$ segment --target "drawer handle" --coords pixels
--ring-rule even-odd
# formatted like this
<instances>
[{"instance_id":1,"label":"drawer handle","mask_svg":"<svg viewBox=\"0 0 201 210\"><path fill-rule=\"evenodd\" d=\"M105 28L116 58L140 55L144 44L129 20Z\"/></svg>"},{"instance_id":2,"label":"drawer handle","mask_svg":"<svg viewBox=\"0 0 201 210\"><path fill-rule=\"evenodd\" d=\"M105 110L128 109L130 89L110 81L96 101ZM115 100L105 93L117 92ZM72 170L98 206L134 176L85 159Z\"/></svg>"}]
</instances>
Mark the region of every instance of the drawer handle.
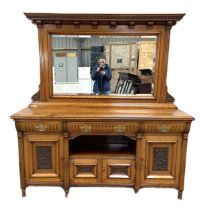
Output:
<instances>
[{"instance_id":1,"label":"drawer handle","mask_svg":"<svg viewBox=\"0 0 201 210\"><path fill-rule=\"evenodd\" d=\"M40 124L41 125L36 125L35 128L37 131L42 132L46 131L48 127L44 125Z\"/></svg>"},{"instance_id":2,"label":"drawer handle","mask_svg":"<svg viewBox=\"0 0 201 210\"><path fill-rule=\"evenodd\" d=\"M84 133L88 132L91 132L92 130L92 126L81 126L80 128L81 132L86 132Z\"/></svg>"},{"instance_id":3,"label":"drawer handle","mask_svg":"<svg viewBox=\"0 0 201 210\"><path fill-rule=\"evenodd\" d=\"M115 132L125 132L126 131L126 127L125 126L117 125L119 126L114 126L113 129Z\"/></svg>"},{"instance_id":4,"label":"drawer handle","mask_svg":"<svg viewBox=\"0 0 201 210\"><path fill-rule=\"evenodd\" d=\"M170 126L166 125L163 125L159 127L159 131L164 133L169 131L170 130Z\"/></svg>"}]
</instances>

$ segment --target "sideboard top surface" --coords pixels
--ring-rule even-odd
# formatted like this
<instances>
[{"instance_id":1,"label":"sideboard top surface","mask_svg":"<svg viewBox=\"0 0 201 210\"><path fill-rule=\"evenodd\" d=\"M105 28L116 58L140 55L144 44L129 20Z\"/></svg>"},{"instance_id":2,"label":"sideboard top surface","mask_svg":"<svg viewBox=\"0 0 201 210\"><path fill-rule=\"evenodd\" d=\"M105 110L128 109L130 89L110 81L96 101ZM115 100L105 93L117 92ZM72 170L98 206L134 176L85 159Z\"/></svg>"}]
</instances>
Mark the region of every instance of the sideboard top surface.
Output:
<instances>
[{"instance_id":1,"label":"sideboard top surface","mask_svg":"<svg viewBox=\"0 0 201 210\"><path fill-rule=\"evenodd\" d=\"M168 108L167 103L165 109L161 107L163 105L161 104L150 109L146 106L138 107L140 106L120 107L85 107L61 106L55 107L57 106L38 106L32 107L30 106L18 112L10 117L15 120L28 119L59 119L74 120L72 119L81 120L107 120L105 119L114 120L139 120L137 121L146 120L172 120L191 121L195 119L184 112L171 105Z\"/></svg>"}]
</instances>

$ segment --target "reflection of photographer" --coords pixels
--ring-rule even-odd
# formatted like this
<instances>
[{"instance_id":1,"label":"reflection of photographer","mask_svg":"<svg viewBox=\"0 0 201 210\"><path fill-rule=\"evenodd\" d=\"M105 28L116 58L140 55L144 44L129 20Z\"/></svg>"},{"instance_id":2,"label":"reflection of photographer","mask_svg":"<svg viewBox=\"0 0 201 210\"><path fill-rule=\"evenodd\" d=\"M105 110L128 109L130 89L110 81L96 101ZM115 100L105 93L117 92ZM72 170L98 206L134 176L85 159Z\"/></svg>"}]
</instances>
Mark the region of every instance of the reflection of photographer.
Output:
<instances>
[{"instance_id":1,"label":"reflection of photographer","mask_svg":"<svg viewBox=\"0 0 201 210\"><path fill-rule=\"evenodd\" d=\"M93 92L96 94L106 94L106 95L110 93L110 85L109 81L112 79L112 75L111 70L108 64L106 64L106 60L104 56L101 56L98 61L98 65L97 65L92 69L91 78L95 81L94 83Z\"/></svg>"}]
</instances>

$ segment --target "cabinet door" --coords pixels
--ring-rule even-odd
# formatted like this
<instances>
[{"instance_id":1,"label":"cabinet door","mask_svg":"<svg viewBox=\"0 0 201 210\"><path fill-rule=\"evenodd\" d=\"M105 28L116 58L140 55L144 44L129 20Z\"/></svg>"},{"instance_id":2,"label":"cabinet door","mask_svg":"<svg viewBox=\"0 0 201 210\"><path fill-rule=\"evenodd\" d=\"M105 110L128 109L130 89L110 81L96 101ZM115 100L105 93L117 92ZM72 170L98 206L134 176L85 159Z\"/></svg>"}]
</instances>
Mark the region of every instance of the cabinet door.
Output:
<instances>
[{"instance_id":1,"label":"cabinet door","mask_svg":"<svg viewBox=\"0 0 201 210\"><path fill-rule=\"evenodd\" d=\"M25 155L25 165L26 181L31 182L35 182L39 183L42 182L42 183L50 181L53 182L58 182L63 181L63 171L62 173L63 164L62 160L63 154L63 139L62 135L58 134L39 134L41 135L35 134L25 134L24 139L25 151L24 149Z\"/></svg>"},{"instance_id":2,"label":"cabinet door","mask_svg":"<svg viewBox=\"0 0 201 210\"><path fill-rule=\"evenodd\" d=\"M84 185L89 184L96 184L100 182L99 174L98 173L100 165L100 163L98 163L98 159L94 158L71 158L70 163L70 179L71 183Z\"/></svg>"},{"instance_id":3,"label":"cabinet door","mask_svg":"<svg viewBox=\"0 0 201 210\"><path fill-rule=\"evenodd\" d=\"M109 183L118 185L125 184L132 184L133 186L134 176L134 160L112 159L104 159L103 162L103 183Z\"/></svg>"},{"instance_id":4,"label":"cabinet door","mask_svg":"<svg viewBox=\"0 0 201 210\"><path fill-rule=\"evenodd\" d=\"M141 158L142 162L141 167L142 167L141 174L141 185L155 185L159 186L159 184L162 186L178 186L181 152L180 153L181 140L181 136L174 136L156 135L150 136L152 135L148 135L143 137L141 151Z\"/></svg>"}]
</instances>

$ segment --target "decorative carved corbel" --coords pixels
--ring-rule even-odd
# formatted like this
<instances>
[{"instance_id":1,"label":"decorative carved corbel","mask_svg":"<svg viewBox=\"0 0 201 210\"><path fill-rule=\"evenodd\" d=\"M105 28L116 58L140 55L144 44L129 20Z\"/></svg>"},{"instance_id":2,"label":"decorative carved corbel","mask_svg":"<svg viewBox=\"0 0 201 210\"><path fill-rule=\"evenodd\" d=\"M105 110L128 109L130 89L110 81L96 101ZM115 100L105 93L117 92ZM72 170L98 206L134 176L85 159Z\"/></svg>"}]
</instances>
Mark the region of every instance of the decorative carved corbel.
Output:
<instances>
[{"instance_id":1,"label":"decorative carved corbel","mask_svg":"<svg viewBox=\"0 0 201 210\"><path fill-rule=\"evenodd\" d=\"M73 24L75 29L79 29L80 27L80 22L78 21L74 21Z\"/></svg>"},{"instance_id":2,"label":"decorative carved corbel","mask_svg":"<svg viewBox=\"0 0 201 210\"><path fill-rule=\"evenodd\" d=\"M115 21L111 21L110 24L110 28L111 28L115 29L117 24L117 22Z\"/></svg>"},{"instance_id":3,"label":"decorative carved corbel","mask_svg":"<svg viewBox=\"0 0 201 210\"><path fill-rule=\"evenodd\" d=\"M183 136L183 140L187 141L188 139L188 133L184 133Z\"/></svg>"},{"instance_id":4,"label":"decorative carved corbel","mask_svg":"<svg viewBox=\"0 0 201 210\"><path fill-rule=\"evenodd\" d=\"M137 137L136 139L136 134L131 134L127 135L124 135L131 139L135 141L136 141Z\"/></svg>"},{"instance_id":5,"label":"decorative carved corbel","mask_svg":"<svg viewBox=\"0 0 201 210\"><path fill-rule=\"evenodd\" d=\"M18 130L17 135L19 139L20 140L23 136L23 132L19 132Z\"/></svg>"},{"instance_id":6,"label":"decorative carved corbel","mask_svg":"<svg viewBox=\"0 0 201 210\"><path fill-rule=\"evenodd\" d=\"M169 21L166 22L166 27L167 29L171 29L172 26L175 25L174 21L169 20Z\"/></svg>"},{"instance_id":7,"label":"decorative carved corbel","mask_svg":"<svg viewBox=\"0 0 201 210\"><path fill-rule=\"evenodd\" d=\"M98 25L98 22L97 21L93 21L91 22L92 28L93 29L97 29Z\"/></svg>"},{"instance_id":8,"label":"decorative carved corbel","mask_svg":"<svg viewBox=\"0 0 201 210\"><path fill-rule=\"evenodd\" d=\"M134 21L130 21L128 24L128 28L131 29L133 29L134 28L136 23Z\"/></svg>"},{"instance_id":9,"label":"decorative carved corbel","mask_svg":"<svg viewBox=\"0 0 201 210\"><path fill-rule=\"evenodd\" d=\"M64 132L63 136L65 137L63 138L68 138L69 136L68 132Z\"/></svg>"},{"instance_id":10,"label":"decorative carved corbel","mask_svg":"<svg viewBox=\"0 0 201 210\"><path fill-rule=\"evenodd\" d=\"M185 131L184 131L187 135L189 133L191 124L190 122L186 122L185 125Z\"/></svg>"},{"instance_id":11,"label":"decorative carved corbel","mask_svg":"<svg viewBox=\"0 0 201 210\"><path fill-rule=\"evenodd\" d=\"M143 135L142 133L137 133L137 140L141 140Z\"/></svg>"},{"instance_id":12,"label":"decorative carved corbel","mask_svg":"<svg viewBox=\"0 0 201 210\"><path fill-rule=\"evenodd\" d=\"M42 20L36 20L32 22L35 24L36 24L38 28L42 28L43 27L43 23Z\"/></svg>"},{"instance_id":13,"label":"decorative carved corbel","mask_svg":"<svg viewBox=\"0 0 201 210\"><path fill-rule=\"evenodd\" d=\"M61 28L61 21L59 20L55 20L56 29L57 28Z\"/></svg>"},{"instance_id":14,"label":"decorative carved corbel","mask_svg":"<svg viewBox=\"0 0 201 210\"><path fill-rule=\"evenodd\" d=\"M174 102L175 101L174 97L167 92L166 97L166 102Z\"/></svg>"},{"instance_id":15,"label":"decorative carved corbel","mask_svg":"<svg viewBox=\"0 0 201 210\"><path fill-rule=\"evenodd\" d=\"M40 91L38 89L38 92L37 92L31 97L32 101L40 101Z\"/></svg>"},{"instance_id":16,"label":"decorative carved corbel","mask_svg":"<svg viewBox=\"0 0 201 210\"><path fill-rule=\"evenodd\" d=\"M154 26L154 22L152 21L148 21L147 24L147 28L152 28Z\"/></svg>"}]
</instances>

